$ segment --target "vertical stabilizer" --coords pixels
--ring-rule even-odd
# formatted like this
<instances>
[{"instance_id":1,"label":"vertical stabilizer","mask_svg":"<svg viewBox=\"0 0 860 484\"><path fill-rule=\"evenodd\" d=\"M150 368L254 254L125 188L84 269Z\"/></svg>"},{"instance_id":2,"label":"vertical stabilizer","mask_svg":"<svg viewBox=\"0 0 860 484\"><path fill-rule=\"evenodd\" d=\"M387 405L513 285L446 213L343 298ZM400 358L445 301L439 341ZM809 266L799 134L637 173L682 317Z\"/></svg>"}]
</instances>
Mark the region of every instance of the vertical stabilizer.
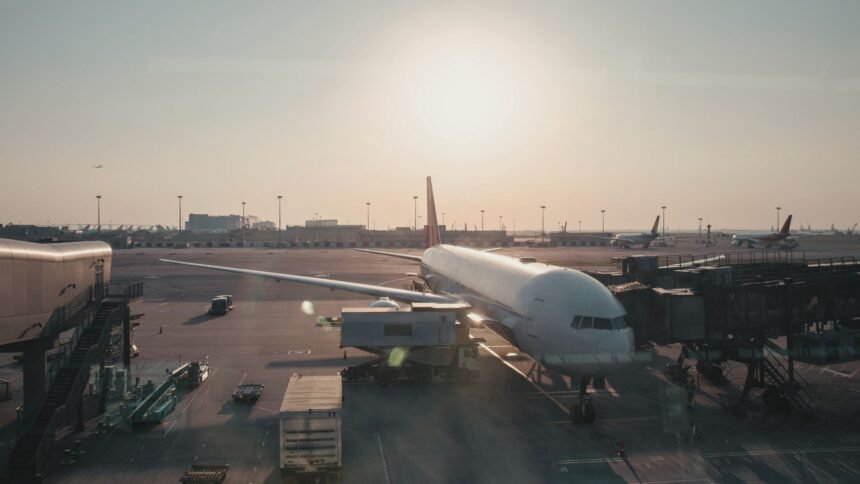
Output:
<instances>
[{"instance_id":1,"label":"vertical stabilizer","mask_svg":"<svg viewBox=\"0 0 860 484\"><path fill-rule=\"evenodd\" d=\"M792 215L789 215L786 219L782 228L779 232L786 235L789 234L791 222L792 220Z\"/></svg>"},{"instance_id":2,"label":"vertical stabilizer","mask_svg":"<svg viewBox=\"0 0 860 484\"><path fill-rule=\"evenodd\" d=\"M427 176L427 223L425 236L426 246L427 248L442 244L436 213L435 203L432 186L431 177Z\"/></svg>"},{"instance_id":3,"label":"vertical stabilizer","mask_svg":"<svg viewBox=\"0 0 860 484\"><path fill-rule=\"evenodd\" d=\"M651 233L652 235L656 235L658 232L658 226L660 218L660 216L659 214L656 218L652 228Z\"/></svg>"}]
</instances>

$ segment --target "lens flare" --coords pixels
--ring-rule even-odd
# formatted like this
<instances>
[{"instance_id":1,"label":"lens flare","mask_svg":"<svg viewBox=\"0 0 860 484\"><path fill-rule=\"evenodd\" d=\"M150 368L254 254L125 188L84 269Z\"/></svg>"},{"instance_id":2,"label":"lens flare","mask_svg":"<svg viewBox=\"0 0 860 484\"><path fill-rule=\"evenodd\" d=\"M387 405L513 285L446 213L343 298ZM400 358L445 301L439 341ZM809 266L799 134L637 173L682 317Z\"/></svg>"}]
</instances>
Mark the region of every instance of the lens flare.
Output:
<instances>
[{"instance_id":1,"label":"lens flare","mask_svg":"<svg viewBox=\"0 0 860 484\"><path fill-rule=\"evenodd\" d=\"M314 307L312 302L307 300L302 302L301 306L301 310L304 314L309 315L313 315L314 313Z\"/></svg>"},{"instance_id":2,"label":"lens flare","mask_svg":"<svg viewBox=\"0 0 860 484\"><path fill-rule=\"evenodd\" d=\"M403 363L407 355L407 349L402 347L396 347L389 353L388 362L388 367L400 367Z\"/></svg>"}]
</instances>

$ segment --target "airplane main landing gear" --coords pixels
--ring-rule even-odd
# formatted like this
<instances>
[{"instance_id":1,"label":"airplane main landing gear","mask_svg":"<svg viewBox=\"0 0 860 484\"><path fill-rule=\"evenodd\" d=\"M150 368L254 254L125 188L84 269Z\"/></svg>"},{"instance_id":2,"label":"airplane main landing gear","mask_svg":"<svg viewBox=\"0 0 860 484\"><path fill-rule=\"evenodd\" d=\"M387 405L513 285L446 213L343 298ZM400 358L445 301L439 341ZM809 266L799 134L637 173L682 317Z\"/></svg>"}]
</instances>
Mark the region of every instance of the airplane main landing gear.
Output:
<instances>
[{"instance_id":1,"label":"airplane main landing gear","mask_svg":"<svg viewBox=\"0 0 860 484\"><path fill-rule=\"evenodd\" d=\"M573 424L594 424L596 417L596 413L590 397L587 395L587 388L591 379L590 377L582 377L580 380L580 394L579 401L570 407L570 418Z\"/></svg>"}]
</instances>

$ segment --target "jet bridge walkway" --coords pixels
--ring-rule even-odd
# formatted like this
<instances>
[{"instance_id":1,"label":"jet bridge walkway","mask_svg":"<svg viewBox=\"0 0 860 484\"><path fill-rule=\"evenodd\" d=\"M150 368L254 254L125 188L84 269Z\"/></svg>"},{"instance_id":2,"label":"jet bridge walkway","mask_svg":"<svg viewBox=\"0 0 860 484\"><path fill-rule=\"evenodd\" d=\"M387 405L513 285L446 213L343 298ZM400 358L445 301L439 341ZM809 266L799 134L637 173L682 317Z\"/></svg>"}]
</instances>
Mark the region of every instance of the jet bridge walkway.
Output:
<instances>
[{"instance_id":1,"label":"jet bridge walkway","mask_svg":"<svg viewBox=\"0 0 860 484\"><path fill-rule=\"evenodd\" d=\"M634 256L623 259L621 273L593 274L605 282L628 311L628 321L637 335L637 344L680 344L701 363L710 367L730 359L747 364L748 376L743 395L744 399L753 387L763 387L776 394L771 401L787 404L798 414L807 417L817 415L822 402L794 371L794 363L826 364L860 360L860 259L849 257L808 260L802 252L759 251L710 255L706 257L676 257ZM786 340L784 349L774 344L772 340L782 337Z\"/></svg>"}]
</instances>

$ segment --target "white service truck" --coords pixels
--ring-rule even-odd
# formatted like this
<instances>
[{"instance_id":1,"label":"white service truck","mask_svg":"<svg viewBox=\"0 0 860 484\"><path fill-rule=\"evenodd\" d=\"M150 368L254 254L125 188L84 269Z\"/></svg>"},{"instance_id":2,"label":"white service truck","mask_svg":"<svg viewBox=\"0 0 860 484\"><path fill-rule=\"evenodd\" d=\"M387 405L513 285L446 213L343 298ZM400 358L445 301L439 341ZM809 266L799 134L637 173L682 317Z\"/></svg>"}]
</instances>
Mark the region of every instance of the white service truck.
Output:
<instances>
[{"instance_id":1,"label":"white service truck","mask_svg":"<svg viewBox=\"0 0 860 484\"><path fill-rule=\"evenodd\" d=\"M340 376L304 376L295 373L290 379L280 410L280 464L282 476L286 482L338 483L341 479L342 453L342 380Z\"/></svg>"}]
</instances>

